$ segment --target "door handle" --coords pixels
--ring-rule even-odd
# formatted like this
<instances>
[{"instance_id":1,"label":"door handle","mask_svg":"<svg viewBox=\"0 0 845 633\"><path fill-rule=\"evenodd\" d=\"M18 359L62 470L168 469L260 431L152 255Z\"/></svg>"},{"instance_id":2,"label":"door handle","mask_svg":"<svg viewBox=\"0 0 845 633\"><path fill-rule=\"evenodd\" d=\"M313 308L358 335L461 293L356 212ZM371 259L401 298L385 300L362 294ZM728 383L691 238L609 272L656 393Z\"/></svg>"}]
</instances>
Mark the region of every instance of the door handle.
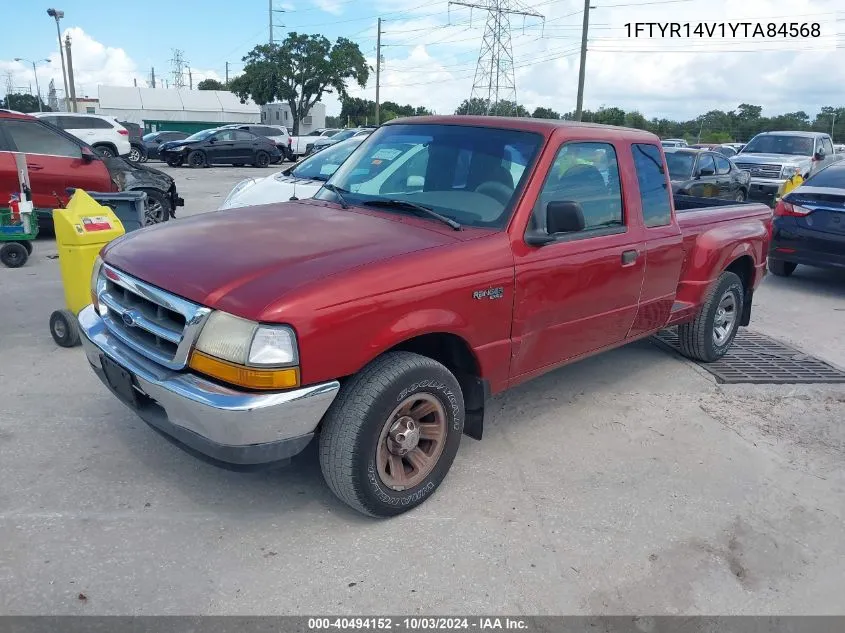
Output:
<instances>
[{"instance_id":1,"label":"door handle","mask_svg":"<svg viewBox=\"0 0 845 633\"><path fill-rule=\"evenodd\" d=\"M28 169L38 171L38 170L42 170L45 168L41 165L35 164L28 164L27 167Z\"/></svg>"},{"instance_id":2,"label":"door handle","mask_svg":"<svg viewBox=\"0 0 845 633\"><path fill-rule=\"evenodd\" d=\"M633 264L636 260L638 256L638 251L634 250L623 251L621 258L623 266L627 266Z\"/></svg>"}]
</instances>

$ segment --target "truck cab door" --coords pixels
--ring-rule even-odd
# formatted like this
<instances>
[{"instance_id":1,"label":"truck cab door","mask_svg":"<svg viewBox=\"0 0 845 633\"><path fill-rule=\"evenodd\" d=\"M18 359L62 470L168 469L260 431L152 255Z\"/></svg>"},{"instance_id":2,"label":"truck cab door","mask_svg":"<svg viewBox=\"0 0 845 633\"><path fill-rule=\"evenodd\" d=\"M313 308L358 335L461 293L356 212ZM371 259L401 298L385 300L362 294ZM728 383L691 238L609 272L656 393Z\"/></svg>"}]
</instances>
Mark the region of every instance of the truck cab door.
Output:
<instances>
[{"instance_id":1,"label":"truck cab door","mask_svg":"<svg viewBox=\"0 0 845 633\"><path fill-rule=\"evenodd\" d=\"M618 156L621 148L605 141L568 141L561 145L535 202L524 239L514 243L515 283L514 317L512 331L513 350L510 376L513 385L564 362L624 341L636 315L645 264L641 226L623 202ZM547 223L549 203L576 203L584 216L580 227L550 234ZM531 245L533 234L552 241L542 245Z\"/></svg>"}]
</instances>

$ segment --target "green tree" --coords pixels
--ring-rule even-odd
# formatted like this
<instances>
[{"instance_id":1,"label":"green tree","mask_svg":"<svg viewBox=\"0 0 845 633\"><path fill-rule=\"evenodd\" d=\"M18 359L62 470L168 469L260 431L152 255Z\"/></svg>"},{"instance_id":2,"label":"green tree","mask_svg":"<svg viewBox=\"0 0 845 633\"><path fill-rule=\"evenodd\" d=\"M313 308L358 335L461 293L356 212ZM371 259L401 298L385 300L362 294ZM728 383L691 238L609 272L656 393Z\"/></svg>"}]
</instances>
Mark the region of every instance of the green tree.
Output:
<instances>
[{"instance_id":1,"label":"green tree","mask_svg":"<svg viewBox=\"0 0 845 633\"><path fill-rule=\"evenodd\" d=\"M243 73L230 82L230 90L239 96L243 103L248 97L260 105L275 101L285 102L289 105L293 119L293 133L298 134L300 121L325 94L335 92L342 100L348 96L347 83L354 82L362 88L366 86L370 69L357 43L340 36L333 45L323 35L308 35L292 32L279 44L268 44L258 45L243 58L245 65Z\"/></svg>"},{"instance_id":2,"label":"green tree","mask_svg":"<svg viewBox=\"0 0 845 633\"><path fill-rule=\"evenodd\" d=\"M559 113L549 108L545 107L536 107L531 116L532 118L549 119L560 119L561 117Z\"/></svg>"},{"instance_id":3,"label":"green tree","mask_svg":"<svg viewBox=\"0 0 845 633\"><path fill-rule=\"evenodd\" d=\"M39 112L39 98L30 94L8 94L4 99L0 100L0 108L12 110L25 113L35 112ZM48 112L52 110L41 100L41 110Z\"/></svg>"},{"instance_id":4,"label":"green tree","mask_svg":"<svg viewBox=\"0 0 845 633\"><path fill-rule=\"evenodd\" d=\"M487 101L484 99L475 97L471 99L465 100L459 105L455 112L458 115L484 115L487 111Z\"/></svg>"},{"instance_id":5,"label":"green tree","mask_svg":"<svg viewBox=\"0 0 845 633\"><path fill-rule=\"evenodd\" d=\"M212 90L223 91L227 89L225 84L215 79L211 78L208 78L201 81L197 85L197 90Z\"/></svg>"}]
</instances>

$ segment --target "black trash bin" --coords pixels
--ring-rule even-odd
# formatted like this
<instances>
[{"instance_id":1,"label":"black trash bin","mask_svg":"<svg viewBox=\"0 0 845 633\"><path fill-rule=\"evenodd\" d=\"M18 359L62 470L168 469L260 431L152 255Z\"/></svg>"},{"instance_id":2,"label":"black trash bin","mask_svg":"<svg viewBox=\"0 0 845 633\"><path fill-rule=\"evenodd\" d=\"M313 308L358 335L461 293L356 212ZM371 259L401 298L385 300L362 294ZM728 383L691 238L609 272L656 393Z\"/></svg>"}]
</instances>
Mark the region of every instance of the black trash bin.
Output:
<instances>
[{"instance_id":1,"label":"black trash bin","mask_svg":"<svg viewBox=\"0 0 845 633\"><path fill-rule=\"evenodd\" d=\"M87 194L101 205L110 207L120 220L126 233L142 228L146 226L145 213L147 206L147 194L142 191L102 192L86 191ZM76 188L69 188L68 192L71 196Z\"/></svg>"}]
</instances>

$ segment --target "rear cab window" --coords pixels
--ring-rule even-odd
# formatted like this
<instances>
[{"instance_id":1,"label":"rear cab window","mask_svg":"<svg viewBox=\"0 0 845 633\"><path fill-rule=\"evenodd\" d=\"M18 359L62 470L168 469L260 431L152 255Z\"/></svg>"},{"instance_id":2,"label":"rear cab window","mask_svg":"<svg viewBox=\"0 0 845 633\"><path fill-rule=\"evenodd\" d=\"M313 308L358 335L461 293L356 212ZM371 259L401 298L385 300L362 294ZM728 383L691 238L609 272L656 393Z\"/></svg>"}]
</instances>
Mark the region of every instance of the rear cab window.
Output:
<instances>
[{"instance_id":1,"label":"rear cab window","mask_svg":"<svg viewBox=\"0 0 845 633\"><path fill-rule=\"evenodd\" d=\"M660 151L656 145L645 143L636 143L631 146L636 171L644 225L648 228L654 228L671 224L671 207L670 192Z\"/></svg>"}]
</instances>

